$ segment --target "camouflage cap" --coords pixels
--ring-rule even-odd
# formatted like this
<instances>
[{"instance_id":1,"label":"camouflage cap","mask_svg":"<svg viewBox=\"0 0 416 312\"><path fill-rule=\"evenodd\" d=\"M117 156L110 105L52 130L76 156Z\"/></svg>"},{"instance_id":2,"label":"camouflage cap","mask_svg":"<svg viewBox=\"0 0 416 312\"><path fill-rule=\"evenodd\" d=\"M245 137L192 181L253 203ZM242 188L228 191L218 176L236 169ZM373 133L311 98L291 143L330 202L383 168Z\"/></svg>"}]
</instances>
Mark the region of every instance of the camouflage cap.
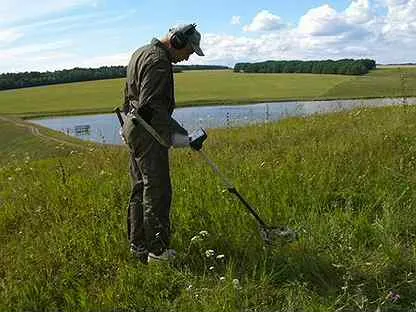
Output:
<instances>
[{"instance_id":1,"label":"camouflage cap","mask_svg":"<svg viewBox=\"0 0 416 312\"><path fill-rule=\"evenodd\" d=\"M186 37L189 45L197 55L201 56L205 56L200 46L201 34L195 29L196 25L194 24L187 24L185 25L180 25L172 27L169 31L169 35L179 31L183 33ZM188 31L191 29L193 30L188 35Z\"/></svg>"}]
</instances>

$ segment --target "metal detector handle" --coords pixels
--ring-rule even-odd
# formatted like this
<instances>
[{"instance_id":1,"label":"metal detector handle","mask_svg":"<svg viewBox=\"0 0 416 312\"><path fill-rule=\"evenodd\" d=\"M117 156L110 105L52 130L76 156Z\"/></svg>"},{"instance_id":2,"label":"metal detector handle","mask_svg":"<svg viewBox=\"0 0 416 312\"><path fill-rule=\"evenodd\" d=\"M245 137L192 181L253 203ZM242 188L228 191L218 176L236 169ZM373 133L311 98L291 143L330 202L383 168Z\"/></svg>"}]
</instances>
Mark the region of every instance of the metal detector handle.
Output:
<instances>
[{"instance_id":1,"label":"metal detector handle","mask_svg":"<svg viewBox=\"0 0 416 312\"><path fill-rule=\"evenodd\" d=\"M122 128L124 124L124 120L121 114L120 108L118 107L117 107L112 111L115 112L120 123L120 124Z\"/></svg>"},{"instance_id":2,"label":"metal detector handle","mask_svg":"<svg viewBox=\"0 0 416 312\"><path fill-rule=\"evenodd\" d=\"M219 169L208 157L202 150L199 150L200 155L201 155L214 171L220 177L230 193L235 194L238 198L251 213L259 223L261 226L266 228L267 226L257 213L251 206L237 190L233 184L225 177Z\"/></svg>"}]
</instances>

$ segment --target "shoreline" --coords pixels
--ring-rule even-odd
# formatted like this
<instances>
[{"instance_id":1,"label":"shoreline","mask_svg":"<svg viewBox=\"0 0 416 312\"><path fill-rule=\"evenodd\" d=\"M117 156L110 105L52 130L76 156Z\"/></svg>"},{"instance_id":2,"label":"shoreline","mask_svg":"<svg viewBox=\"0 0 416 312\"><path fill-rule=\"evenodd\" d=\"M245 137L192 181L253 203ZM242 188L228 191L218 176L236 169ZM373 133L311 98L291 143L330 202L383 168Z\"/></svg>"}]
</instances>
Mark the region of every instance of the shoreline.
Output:
<instances>
[{"instance_id":1,"label":"shoreline","mask_svg":"<svg viewBox=\"0 0 416 312\"><path fill-rule=\"evenodd\" d=\"M306 102L327 101L342 101L355 100L400 99L406 98L407 99L416 98L415 96L403 97L396 97L387 96L383 97L350 97L346 98L340 97L323 97L307 98L285 99L269 99L253 100L231 101L204 101L206 100L178 103L175 109L191 107L223 106L227 105L231 106L236 105L244 105L268 103ZM0 114L0 115L23 119L23 120L32 119L39 119L51 117L83 116L101 114L111 114L116 106L110 110L110 108L85 110L63 111L44 112L36 113L24 113L16 114L12 113Z\"/></svg>"}]
</instances>

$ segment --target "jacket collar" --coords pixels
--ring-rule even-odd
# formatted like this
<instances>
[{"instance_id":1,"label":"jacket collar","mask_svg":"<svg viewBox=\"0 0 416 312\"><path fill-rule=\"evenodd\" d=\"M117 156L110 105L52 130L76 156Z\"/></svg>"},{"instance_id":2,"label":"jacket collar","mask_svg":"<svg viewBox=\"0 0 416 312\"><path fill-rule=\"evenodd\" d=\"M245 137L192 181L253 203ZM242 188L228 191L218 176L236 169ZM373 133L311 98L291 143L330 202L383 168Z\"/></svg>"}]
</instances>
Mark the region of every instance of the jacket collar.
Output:
<instances>
[{"instance_id":1,"label":"jacket collar","mask_svg":"<svg viewBox=\"0 0 416 312\"><path fill-rule=\"evenodd\" d=\"M156 38L154 38L151 40L151 44L160 48L165 51L166 54L170 62L172 63L172 58L171 54L169 50L161 41Z\"/></svg>"}]
</instances>

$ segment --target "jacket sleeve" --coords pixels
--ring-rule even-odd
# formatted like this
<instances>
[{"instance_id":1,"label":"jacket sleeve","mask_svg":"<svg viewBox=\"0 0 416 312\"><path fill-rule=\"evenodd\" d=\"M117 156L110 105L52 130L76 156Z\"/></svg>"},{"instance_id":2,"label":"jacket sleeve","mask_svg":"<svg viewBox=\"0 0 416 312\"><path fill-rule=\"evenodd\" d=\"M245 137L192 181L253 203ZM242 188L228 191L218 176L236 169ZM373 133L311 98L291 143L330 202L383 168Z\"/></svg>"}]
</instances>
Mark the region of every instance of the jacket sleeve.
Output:
<instances>
[{"instance_id":1,"label":"jacket sleeve","mask_svg":"<svg viewBox=\"0 0 416 312\"><path fill-rule=\"evenodd\" d=\"M143 72L143 74L140 85L139 97L140 106L146 110L150 110L151 114L150 124L165 141L171 144L170 129L170 118L171 120L170 104L172 100L172 92L173 84L170 65L169 61L161 60L157 60L148 64Z\"/></svg>"}]
</instances>

